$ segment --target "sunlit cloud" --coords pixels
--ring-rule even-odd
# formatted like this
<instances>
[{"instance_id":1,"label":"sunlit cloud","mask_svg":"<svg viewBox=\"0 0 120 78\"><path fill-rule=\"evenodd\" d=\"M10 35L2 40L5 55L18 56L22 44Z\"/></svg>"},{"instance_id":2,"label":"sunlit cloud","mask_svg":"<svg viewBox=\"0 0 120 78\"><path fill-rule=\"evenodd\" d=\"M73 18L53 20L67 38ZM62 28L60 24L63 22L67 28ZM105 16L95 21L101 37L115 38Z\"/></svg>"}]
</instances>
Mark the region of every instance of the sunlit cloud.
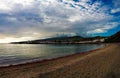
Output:
<instances>
[{"instance_id":1,"label":"sunlit cloud","mask_svg":"<svg viewBox=\"0 0 120 78\"><path fill-rule=\"evenodd\" d=\"M104 0L1 0L0 3L0 34L4 35L5 36L0 36L1 42L5 42L4 41L8 42L13 40L13 41L28 40L26 37L30 37L29 39L33 39L46 38L53 36L57 34L68 33L76 34L83 36L91 36L91 34L102 33L106 33L110 30L118 26L119 26L119 21L117 16L119 16L120 14L120 7L119 0L114 1L114 0L104 2ZM11 38L12 36L12 40Z\"/></svg>"}]
</instances>

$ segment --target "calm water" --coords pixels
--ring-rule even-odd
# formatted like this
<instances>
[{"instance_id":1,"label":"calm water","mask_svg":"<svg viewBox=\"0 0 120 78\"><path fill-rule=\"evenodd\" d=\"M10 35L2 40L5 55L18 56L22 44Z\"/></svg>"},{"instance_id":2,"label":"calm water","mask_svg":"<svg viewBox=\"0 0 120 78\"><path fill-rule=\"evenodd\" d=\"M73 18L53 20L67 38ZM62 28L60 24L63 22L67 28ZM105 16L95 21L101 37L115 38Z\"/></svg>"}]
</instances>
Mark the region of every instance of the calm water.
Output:
<instances>
[{"instance_id":1,"label":"calm water","mask_svg":"<svg viewBox=\"0 0 120 78\"><path fill-rule=\"evenodd\" d=\"M76 53L90 51L88 50L92 50L103 47L105 45L101 44L88 44L72 45L54 45L50 44L52 45L48 44L0 44L0 66L4 66L12 64L18 64L28 62L40 60L53 58L57 57L64 56Z\"/></svg>"}]
</instances>

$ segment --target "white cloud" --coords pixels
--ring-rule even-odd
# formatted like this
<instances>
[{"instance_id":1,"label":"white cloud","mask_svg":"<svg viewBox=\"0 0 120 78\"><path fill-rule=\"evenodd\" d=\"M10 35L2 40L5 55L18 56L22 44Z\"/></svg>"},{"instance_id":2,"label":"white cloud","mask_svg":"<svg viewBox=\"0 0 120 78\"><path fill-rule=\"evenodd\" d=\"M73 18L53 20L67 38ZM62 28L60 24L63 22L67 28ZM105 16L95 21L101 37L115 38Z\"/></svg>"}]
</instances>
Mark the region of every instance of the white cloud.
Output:
<instances>
[{"instance_id":1,"label":"white cloud","mask_svg":"<svg viewBox=\"0 0 120 78\"><path fill-rule=\"evenodd\" d=\"M97 33L101 33L106 32L102 29L95 29L91 31L86 32L88 33L86 34L92 34Z\"/></svg>"},{"instance_id":2,"label":"white cloud","mask_svg":"<svg viewBox=\"0 0 120 78\"><path fill-rule=\"evenodd\" d=\"M0 11L2 11L6 12L4 11L9 12L17 11L21 9L30 8L35 7L33 5L35 2L35 0L0 0Z\"/></svg>"},{"instance_id":3,"label":"white cloud","mask_svg":"<svg viewBox=\"0 0 120 78\"><path fill-rule=\"evenodd\" d=\"M120 12L120 8L116 8L118 9L112 9L111 12L112 13Z\"/></svg>"},{"instance_id":4,"label":"white cloud","mask_svg":"<svg viewBox=\"0 0 120 78\"><path fill-rule=\"evenodd\" d=\"M114 13L112 14L119 12L120 12L120 0L113 0L113 8L111 9L111 13Z\"/></svg>"},{"instance_id":5,"label":"white cloud","mask_svg":"<svg viewBox=\"0 0 120 78\"><path fill-rule=\"evenodd\" d=\"M87 33L88 34L93 34L100 33L104 33L108 31L110 29L114 28L119 24L116 22L111 22L109 23L104 23L94 24L97 26L93 26L93 28L88 30ZM94 29L94 27L95 27L95 28Z\"/></svg>"},{"instance_id":6,"label":"white cloud","mask_svg":"<svg viewBox=\"0 0 120 78\"><path fill-rule=\"evenodd\" d=\"M82 36L84 32L87 32L87 34L100 33L106 32L108 30L115 27L117 25L116 23L114 27L112 24L107 24L105 23L110 21L113 17L105 12L108 7L104 6L102 6L102 3L97 1L92 4L92 5L87 2L90 2L92 0L80 0L79 2L75 2L72 0L64 0L61 2L60 2L57 0L1 0L0 3L0 18L1 16L0 21L3 21L3 23L0 23L1 27L0 28L2 34L13 35L11 36L18 37L19 35L19 39L21 37L30 36L36 38L42 38L54 35L58 33L64 32L67 33L78 33ZM27 31L27 33L24 32ZM113 12L115 12L114 10Z\"/></svg>"}]
</instances>

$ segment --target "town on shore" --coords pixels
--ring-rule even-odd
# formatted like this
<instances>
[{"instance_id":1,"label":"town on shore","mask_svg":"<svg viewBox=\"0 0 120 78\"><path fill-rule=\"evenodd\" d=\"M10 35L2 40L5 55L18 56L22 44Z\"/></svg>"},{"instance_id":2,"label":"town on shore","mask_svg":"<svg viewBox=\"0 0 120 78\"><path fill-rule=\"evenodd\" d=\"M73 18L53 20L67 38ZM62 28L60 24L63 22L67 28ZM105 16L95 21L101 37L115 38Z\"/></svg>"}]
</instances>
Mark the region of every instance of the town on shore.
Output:
<instances>
[{"instance_id":1,"label":"town on shore","mask_svg":"<svg viewBox=\"0 0 120 78\"><path fill-rule=\"evenodd\" d=\"M79 36L75 36L67 37L69 36L65 37L67 36L61 37L56 37L43 39L33 40L26 41L16 42L10 42L13 44L84 44L88 43L86 44L91 43L91 44L94 43L109 43L116 42L120 42L120 31L111 36L107 37L100 36L92 37L87 37L87 38Z\"/></svg>"}]
</instances>

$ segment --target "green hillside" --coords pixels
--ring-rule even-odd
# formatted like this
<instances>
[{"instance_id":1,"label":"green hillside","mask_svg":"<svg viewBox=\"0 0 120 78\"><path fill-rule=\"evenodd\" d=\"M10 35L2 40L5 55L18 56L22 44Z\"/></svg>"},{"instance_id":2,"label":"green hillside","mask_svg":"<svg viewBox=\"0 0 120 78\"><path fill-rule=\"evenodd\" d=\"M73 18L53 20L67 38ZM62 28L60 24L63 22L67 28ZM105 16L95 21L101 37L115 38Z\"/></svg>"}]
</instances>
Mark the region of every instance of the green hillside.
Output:
<instances>
[{"instance_id":1,"label":"green hillside","mask_svg":"<svg viewBox=\"0 0 120 78\"><path fill-rule=\"evenodd\" d=\"M98 39L96 40L107 38L105 37L98 36L94 37L90 37L86 38L79 36L73 36L71 37L56 37L44 39L35 40L29 41L16 42L12 42L12 43L17 44L45 44L49 43L47 44L56 43L78 43L82 41L92 41Z\"/></svg>"},{"instance_id":2,"label":"green hillside","mask_svg":"<svg viewBox=\"0 0 120 78\"><path fill-rule=\"evenodd\" d=\"M104 41L107 42L120 42L120 31L115 34L109 37Z\"/></svg>"}]
</instances>

